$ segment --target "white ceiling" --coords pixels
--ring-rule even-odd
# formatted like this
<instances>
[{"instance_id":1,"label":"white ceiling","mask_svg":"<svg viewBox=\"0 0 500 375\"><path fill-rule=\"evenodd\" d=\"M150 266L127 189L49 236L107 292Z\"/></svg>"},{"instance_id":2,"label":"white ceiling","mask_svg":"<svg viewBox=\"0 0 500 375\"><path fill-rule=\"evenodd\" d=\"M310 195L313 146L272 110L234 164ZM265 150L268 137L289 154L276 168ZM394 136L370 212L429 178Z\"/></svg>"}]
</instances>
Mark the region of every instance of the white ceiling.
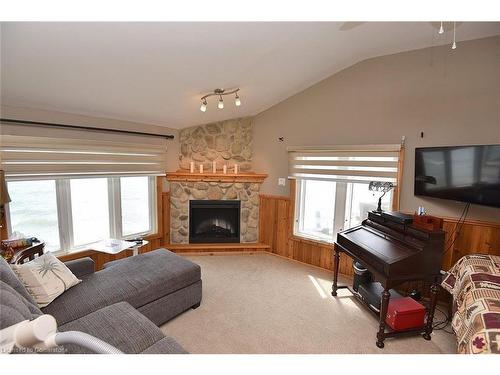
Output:
<instances>
[{"instance_id":1,"label":"white ceiling","mask_svg":"<svg viewBox=\"0 0 500 375\"><path fill-rule=\"evenodd\" d=\"M446 34L437 35L437 25L426 22L396 23L376 22L329 23L3 23L1 33L1 98L3 104L97 116L181 128L203 123L256 114L352 64L368 58L409 50L450 43L452 36L451 25L446 23ZM236 108L232 99L227 97L224 110L217 110L215 98L210 98L207 113L199 111L200 97L218 87L226 88L241 87L242 107ZM457 40L461 41L500 34L500 23L461 23L457 29Z\"/></svg>"}]
</instances>

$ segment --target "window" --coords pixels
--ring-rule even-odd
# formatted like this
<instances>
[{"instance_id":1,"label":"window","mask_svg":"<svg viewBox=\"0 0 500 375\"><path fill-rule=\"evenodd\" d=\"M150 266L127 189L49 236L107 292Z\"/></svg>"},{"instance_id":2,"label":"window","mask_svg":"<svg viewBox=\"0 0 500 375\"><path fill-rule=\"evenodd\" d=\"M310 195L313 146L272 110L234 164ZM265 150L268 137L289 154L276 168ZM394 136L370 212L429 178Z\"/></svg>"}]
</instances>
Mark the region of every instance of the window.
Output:
<instances>
[{"instance_id":1,"label":"window","mask_svg":"<svg viewBox=\"0 0 500 375\"><path fill-rule=\"evenodd\" d=\"M101 239L110 237L108 193L108 179L104 178L92 178L88 179L74 179L70 180L71 194L71 206L73 230L73 246L79 246L98 241Z\"/></svg>"},{"instance_id":2,"label":"window","mask_svg":"<svg viewBox=\"0 0 500 375\"><path fill-rule=\"evenodd\" d=\"M320 238L328 240L333 236L334 229L333 225L335 196L336 190L336 182L308 180L300 180L302 194L300 196L300 210L298 231L303 235ZM324 202L329 202L334 205L326 204Z\"/></svg>"},{"instance_id":3,"label":"window","mask_svg":"<svg viewBox=\"0 0 500 375\"><path fill-rule=\"evenodd\" d=\"M44 181L17 181L8 183L8 191L12 201L9 205L10 223L11 230L25 234L39 237L44 239L47 250L58 250L60 247L57 204L56 193L56 185L54 180L48 180Z\"/></svg>"},{"instance_id":4,"label":"window","mask_svg":"<svg viewBox=\"0 0 500 375\"><path fill-rule=\"evenodd\" d=\"M383 192L373 192L368 190L368 183L353 183L316 180L297 180L294 234L328 242L333 242L338 231L359 225L367 216L368 212L377 208L378 200ZM392 202L392 190L382 198L382 210L389 210Z\"/></svg>"},{"instance_id":5,"label":"window","mask_svg":"<svg viewBox=\"0 0 500 375\"><path fill-rule=\"evenodd\" d=\"M396 187L399 177L398 173L404 142L404 138L400 144L359 145L319 146L291 146L287 148L289 156L289 178L296 179L296 200L294 230L295 234L329 242L333 242L337 232L358 225L367 217L368 212L377 208L379 198L384 192L373 192L368 189L371 181L391 183ZM392 199L392 190L387 192L382 200L382 209L387 210L391 207Z\"/></svg>"},{"instance_id":6,"label":"window","mask_svg":"<svg viewBox=\"0 0 500 375\"><path fill-rule=\"evenodd\" d=\"M378 199L382 194L382 192L373 192L368 190L368 184L358 183L349 183L347 186L347 192L345 208L345 212L344 229L350 228L360 224L368 216L368 212L376 209L378 204ZM392 190L386 194L382 199L382 211L390 210L392 199Z\"/></svg>"},{"instance_id":7,"label":"window","mask_svg":"<svg viewBox=\"0 0 500 375\"><path fill-rule=\"evenodd\" d=\"M10 232L18 232L25 236L34 236L45 242L48 250L53 251L75 249L106 238L124 238L152 233L155 229L155 177L127 177L93 178L23 181L8 181L8 187L11 198L8 209Z\"/></svg>"},{"instance_id":8,"label":"window","mask_svg":"<svg viewBox=\"0 0 500 375\"><path fill-rule=\"evenodd\" d=\"M130 235L143 232L147 232L151 230L151 214L152 210L151 203L150 185L147 177L124 177L120 179L121 197L122 225L122 231L123 235Z\"/></svg>"}]
</instances>

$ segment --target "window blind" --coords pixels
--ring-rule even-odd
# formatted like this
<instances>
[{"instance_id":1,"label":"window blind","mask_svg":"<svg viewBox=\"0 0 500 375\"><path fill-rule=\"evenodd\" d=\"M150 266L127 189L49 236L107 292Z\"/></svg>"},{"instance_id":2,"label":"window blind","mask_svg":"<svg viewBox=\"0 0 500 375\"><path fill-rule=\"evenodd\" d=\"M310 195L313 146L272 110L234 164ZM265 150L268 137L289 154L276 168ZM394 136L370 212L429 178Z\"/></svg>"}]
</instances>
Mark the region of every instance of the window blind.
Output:
<instances>
[{"instance_id":1,"label":"window blind","mask_svg":"<svg viewBox=\"0 0 500 375\"><path fill-rule=\"evenodd\" d=\"M289 179L308 179L344 182L362 182L367 183L371 181L387 181L397 184L399 156L401 145L397 144L390 144L386 145L335 146L307 147L291 147L287 148L289 155Z\"/></svg>"},{"instance_id":2,"label":"window blind","mask_svg":"<svg viewBox=\"0 0 500 375\"><path fill-rule=\"evenodd\" d=\"M3 123L1 127L0 140L0 162L8 180L31 179L95 177L102 176L164 175L166 168L166 140L157 138L133 135L113 134L104 134L100 132L64 129L54 129Z\"/></svg>"}]
</instances>

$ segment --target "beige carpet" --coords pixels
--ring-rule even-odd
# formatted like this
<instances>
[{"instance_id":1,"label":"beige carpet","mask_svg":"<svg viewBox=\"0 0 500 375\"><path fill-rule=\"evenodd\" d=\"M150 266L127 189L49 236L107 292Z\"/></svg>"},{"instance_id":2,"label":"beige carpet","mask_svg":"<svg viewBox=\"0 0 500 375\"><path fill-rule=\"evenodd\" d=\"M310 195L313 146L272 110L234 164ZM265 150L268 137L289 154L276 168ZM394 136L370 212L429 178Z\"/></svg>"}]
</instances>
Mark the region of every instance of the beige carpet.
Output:
<instances>
[{"instance_id":1,"label":"beige carpet","mask_svg":"<svg viewBox=\"0 0 500 375\"><path fill-rule=\"evenodd\" d=\"M203 299L200 308L189 310L161 327L166 334L172 336L191 353L332 353L454 353L456 349L454 336L441 331L433 333L432 341L426 341L419 336L391 339L387 339L383 351L375 346L375 337L378 325L377 319L352 297L348 291L342 289L336 299L330 295L332 274L333 273L267 254L252 255L194 256L187 257L202 267Z\"/></svg>"}]
</instances>

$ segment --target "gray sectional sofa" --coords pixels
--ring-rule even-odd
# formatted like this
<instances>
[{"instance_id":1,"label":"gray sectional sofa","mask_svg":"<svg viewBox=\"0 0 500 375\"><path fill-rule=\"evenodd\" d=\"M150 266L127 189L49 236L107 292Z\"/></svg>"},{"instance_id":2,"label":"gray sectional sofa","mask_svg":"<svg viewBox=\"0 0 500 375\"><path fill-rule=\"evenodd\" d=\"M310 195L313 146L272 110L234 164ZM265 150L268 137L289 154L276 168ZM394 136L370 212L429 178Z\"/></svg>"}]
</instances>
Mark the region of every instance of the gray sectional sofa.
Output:
<instances>
[{"instance_id":1,"label":"gray sectional sofa","mask_svg":"<svg viewBox=\"0 0 500 375\"><path fill-rule=\"evenodd\" d=\"M202 292L201 271L199 266L165 249L159 249L152 252L107 263L102 271L94 272L94 263L89 257L65 263L82 282L65 292L45 308L39 309L32 298L6 262L0 257L0 330L26 319L31 320L42 314L50 314L56 318L59 331L83 331L105 341L126 353L186 353L184 349L171 338L165 336L158 326L189 309L199 307L201 300ZM59 351L67 353L88 353L83 348L67 345Z\"/></svg>"}]
</instances>

